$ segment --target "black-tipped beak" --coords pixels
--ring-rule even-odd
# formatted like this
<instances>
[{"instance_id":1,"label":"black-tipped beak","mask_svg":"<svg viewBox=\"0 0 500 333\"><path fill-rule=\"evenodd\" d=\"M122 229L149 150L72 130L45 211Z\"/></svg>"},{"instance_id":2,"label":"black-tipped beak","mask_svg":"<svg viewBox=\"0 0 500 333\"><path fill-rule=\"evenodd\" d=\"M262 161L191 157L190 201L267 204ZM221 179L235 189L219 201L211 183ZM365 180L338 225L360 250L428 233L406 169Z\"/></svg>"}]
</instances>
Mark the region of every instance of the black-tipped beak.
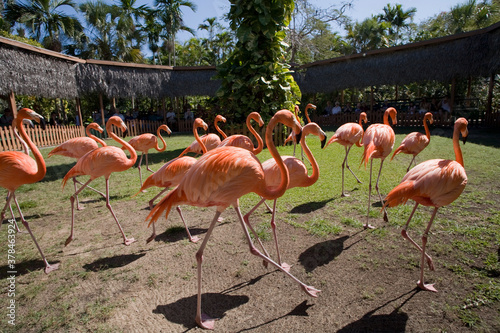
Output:
<instances>
[{"instance_id":1,"label":"black-tipped beak","mask_svg":"<svg viewBox=\"0 0 500 333\"><path fill-rule=\"evenodd\" d=\"M299 143L301 139L302 133L303 132L298 132L300 133L296 134L296 142Z\"/></svg>"},{"instance_id":2,"label":"black-tipped beak","mask_svg":"<svg viewBox=\"0 0 500 333\"><path fill-rule=\"evenodd\" d=\"M463 137L462 136L462 140L463 144L465 144L467 140L467 136Z\"/></svg>"},{"instance_id":3,"label":"black-tipped beak","mask_svg":"<svg viewBox=\"0 0 500 333\"><path fill-rule=\"evenodd\" d=\"M122 137L125 138L126 137L128 133L128 129L124 130L126 131L123 131Z\"/></svg>"},{"instance_id":4,"label":"black-tipped beak","mask_svg":"<svg viewBox=\"0 0 500 333\"><path fill-rule=\"evenodd\" d=\"M44 130L46 129L46 123L44 118L40 118L39 121L40 119L39 125L40 123L40 127L43 129L41 130Z\"/></svg>"},{"instance_id":5,"label":"black-tipped beak","mask_svg":"<svg viewBox=\"0 0 500 333\"><path fill-rule=\"evenodd\" d=\"M326 137L322 140L321 141L321 149L323 149L324 148L327 141L327 137L325 136Z\"/></svg>"},{"instance_id":6,"label":"black-tipped beak","mask_svg":"<svg viewBox=\"0 0 500 333\"><path fill-rule=\"evenodd\" d=\"M171 133L168 133L168 137L170 138L171 137Z\"/></svg>"}]
</instances>

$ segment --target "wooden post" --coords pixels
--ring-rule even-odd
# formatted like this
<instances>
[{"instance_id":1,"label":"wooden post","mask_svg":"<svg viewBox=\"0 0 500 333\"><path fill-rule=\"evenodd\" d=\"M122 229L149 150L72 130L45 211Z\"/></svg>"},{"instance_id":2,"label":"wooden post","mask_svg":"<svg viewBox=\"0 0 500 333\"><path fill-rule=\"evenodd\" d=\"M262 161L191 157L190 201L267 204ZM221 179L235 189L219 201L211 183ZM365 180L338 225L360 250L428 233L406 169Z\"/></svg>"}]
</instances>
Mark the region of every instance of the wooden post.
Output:
<instances>
[{"instance_id":1,"label":"wooden post","mask_svg":"<svg viewBox=\"0 0 500 333\"><path fill-rule=\"evenodd\" d=\"M77 116L79 120L79 122L76 122L81 126L83 126L83 120L81 110L80 98L78 97L76 97L76 104Z\"/></svg>"},{"instance_id":2,"label":"wooden post","mask_svg":"<svg viewBox=\"0 0 500 333\"><path fill-rule=\"evenodd\" d=\"M17 116L17 107L15 101L15 96L13 91L12 90L9 94L8 99L8 103L11 110L13 114L13 117L16 118Z\"/></svg>"},{"instance_id":3,"label":"wooden post","mask_svg":"<svg viewBox=\"0 0 500 333\"><path fill-rule=\"evenodd\" d=\"M489 86L488 91L487 99L486 112L486 121L489 125L492 120L491 118L492 114L492 104L493 92L495 79L495 75L493 72L490 76Z\"/></svg>"},{"instance_id":4,"label":"wooden post","mask_svg":"<svg viewBox=\"0 0 500 333\"><path fill-rule=\"evenodd\" d=\"M102 128L105 128L105 119L104 110L103 99L102 94L99 94L99 98L100 108L101 116Z\"/></svg>"}]
</instances>

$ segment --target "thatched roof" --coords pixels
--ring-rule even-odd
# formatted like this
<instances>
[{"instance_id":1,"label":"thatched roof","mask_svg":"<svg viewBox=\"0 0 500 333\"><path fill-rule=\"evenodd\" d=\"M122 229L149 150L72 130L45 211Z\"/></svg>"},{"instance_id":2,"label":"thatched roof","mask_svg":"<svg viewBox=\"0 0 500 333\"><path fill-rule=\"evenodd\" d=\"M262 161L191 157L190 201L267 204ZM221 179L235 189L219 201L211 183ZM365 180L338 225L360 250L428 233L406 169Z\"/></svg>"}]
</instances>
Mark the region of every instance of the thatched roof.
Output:
<instances>
[{"instance_id":1,"label":"thatched roof","mask_svg":"<svg viewBox=\"0 0 500 333\"><path fill-rule=\"evenodd\" d=\"M215 67L178 67L147 65L94 60L84 60L28 45L23 43L0 37L0 94L5 96L11 93L46 97L73 98L96 92L111 97L134 97L141 96L154 98L203 95L214 96L220 85L220 81L211 79L216 73ZM391 48L383 49L311 63L295 68L295 78L302 92L309 93L331 92L347 88L362 88L375 85L388 84L404 84L432 80L447 82L453 78L468 77L481 77L500 72L500 22L487 28L470 32Z\"/></svg>"},{"instance_id":2,"label":"thatched roof","mask_svg":"<svg viewBox=\"0 0 500 333\"><path fill-rule=\"evenodd\" d=\"M500 22L487 28L470 32L384 49L310 63L296 68L295 78L300 88L303 93L327 93L348 88L364 88L368 86L406 84L431 80L450 82L452 78L489 76L500 71Z\"/></svg>"}]
</instances>

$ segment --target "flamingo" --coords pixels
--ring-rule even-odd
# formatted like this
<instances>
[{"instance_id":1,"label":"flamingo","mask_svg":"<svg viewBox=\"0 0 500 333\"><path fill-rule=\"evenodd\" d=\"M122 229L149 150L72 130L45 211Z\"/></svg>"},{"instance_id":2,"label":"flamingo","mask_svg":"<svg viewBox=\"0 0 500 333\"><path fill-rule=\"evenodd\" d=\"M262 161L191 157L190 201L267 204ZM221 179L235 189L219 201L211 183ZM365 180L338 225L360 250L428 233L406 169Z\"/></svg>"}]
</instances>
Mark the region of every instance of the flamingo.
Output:
<instances>
[{"instance_id":1,"label":"flamingo","mask_svg":"<svg viewBox=\"0 0 500 333\"><path fill-rule=\"evenodd\" d=\"M292 132L287 138L284 143L284 145L291 141L293 142L294 148L293 156L295 156L295 151L297 142L295 140L295 136ZM316 105L309 103L306 105L305 112L304 110L307 121L309 124L311 121L308 114L308 109L316 109ZM300 110L298 106L299 105L295 105L295 112L294 112L296 117L300 124L300 119L298 116L298 114ZM302 147L301 148L301 154L302 160L304 159Z\"/></svg>"},{"instance_id":2,"label":"flamingo","mask_svg":"<svg viewBox=\"0 0 500 333\"><path fill-rule=\"evenodd\" d=\"M240 147L246 149L250 151L256 155L262 151L263 147L263 140L251 124L251 120L256 121L261 128L264 124L264 123L259 113L255 112L251 112L247 117L246 122L247 127L256 139L258 144L256 149L251 139L244 135L232 135L224 139L217 147L229 146L233 146Z\"/></svg>"},{"instance_id":3,"label":"flamingo","mask_svg":"<svg viewBox=\"0 0 500 333\"><path fill-rule=\"evenodd\" d=\"M304 150L308 160L312 166L312 175L308 176L308 170L305 164L300 160L292 156L281 156L289 173L290 180L287 189L298 187L308 187L313 185L319 178L319 167L314 157L305 140L307 135L312 134L320 137L322 148L326 142L326 135L316 123L310 122L302 128L302 137L300 143ZM278 187L280 183L280 170L274 158L271 158L262 163L267 186L274 187ZM287 263L282 263L278 243L276 231L275 217L276 199L274 199L274 208L272 211L271 225L273 232L279 265L287 271L291 269ZM244 216L244 220L250 228L249 217L266 199L263 199Z\"/></svg>"},{"instance_id":4,"label":"flamingo","mask_svg":"<svg viewBox=\"0 0 500 333\"><path fill-rule=\"evenodd\" d=\"M46 167L45 162L40 152L28 136L22 124L23 119L30 119L40 123L43 129L45 128L44 118L32 110L27 108L23 108L18 111L15 123L15 125L21 136L33 154L34 159L27 154L18 151L0 152L0 186L8 190L7 202L1 214L1 219L4 220L6 207L10 206L10 201L13 199L20 215L21 220L23 224L32 238L44 262L45 266L44 272L48 274L52 271L58 269L59 263L50 265L23 215L15 195L16 189L22 185L35 183L43 179L46 173Z\"/></svg>"},{"instance_id":5,"label":"flamingo","mask_svg":"<svg viewBox=\"0 0 500 333\"><path fill-rule=\"evenodd\" d=\"M342 192L341 196L344 197L350 196L344 192L344 175L345 165L347 168L352 174L356 179L358 183L362 183L350 168L348 164L348 155L350 150L354 144L359 147L362 147L361 141L363 137L364 131L363 132L362 122L367 123L367 116L365 112L361 112L359 120L359 124L353 122L344 124L338 128L334 135L330 139L325 147L334 142L338 142L340 144L344 146L346 154L344 160L342 164Z\"/></svg>"},{"instance_id":6,"label":"flamingo","mask_svg":"<svg viewBox=\"0 0 500 333\"><path fill-rule=\"evenodd\" d=\"M71 232L65 243L65 247L73 240L74 228L74 202L76 197L90 182L99 177L104 176L106 185L106 206L115 220L123 237L125 245L129 245L136 241L133 237L128 240L109 202L109 180L111 173L125 171L134 165L137 159L137 153L130 144L120 138L112 132L112 126L114 125L120 128L125 135L127 128L125 124L118 116L111 116L106 124L106 131L114 140L126 147L130 154L130 158L128 158L121 148L113 146L107 146L98 148L91 151L86 154L79 159L74 167L64 176L62 186L63 190L68 179L80 175L89 175L90 178L70 199L72 211L71 222Z\"/></svg>"},{"instance_id":7,"label":"flamingo","mask_svg":"<svg viewBox=\"0 0 500 333\"><path fill-rule=\"evenodd\" d=\"M196 254L198 290L197 299L196 321L200 327L207 329L214 329L214 320L201 312L201 293L203 253L212 232L219 217L224 210L231 205L234 207L246 237L251 253L261 258L275 266L298 283L307 294L316 298L319 290L307 285L300 281L267 256L258 251L253 244L239 207L239 198L247 193L254 192L267 199L274 199L283 195L289 183L289 174L273 142L272 133L278 122L293 128L299 136L301 128L291 111L285 110L280 110L272 117L266 129L266 143L272 156L276 159L280 172L281 179L280 186L273 188L267 186L264 171L261 164L255 155L247 150L239 147L229 146L217 148L203 155L189 170L176 188L170 192L155 206L146 219L153 223L166 211L167 217L173 205L184 204L206 207L211 206L216 206L217 210L199 250Z\"/></svg>"},{"instance_id":8,"label":"flamingo","mask_svg":"<svg viewBox=\"0 0 500 333\"><path fill-rule=\"evenodd\" d=\"M98 148L98 144L104 147L108 145L101 139L93 135L90 131L92 129L96 130L102 133L103 129L96 123L94 122L87 125L86 130L87 137L79 137L68 140L53 149L48 155L49 158L54 155L59 155L77 159L77 160L90 151ZM74 176L73 181L74 185L75 193L77 192L77 183L84 185L75 178ZM77 210L82 210L83 208L79 203L78 196L76 196ZM101 192L89 186L88 188L99 194L104 197L106 196Z\"/></svg>"},{"instance_id":9,"label":"flamingo","mask_svg":"<svg viewBox=\"0 0 500 333\"><path fill-rule=\"evenodd\" d=\"M196 158L188 156L181 156L183 157L178 157L164 164L161 168L146 179L138 193L150 187L155 186L164 188L159 194L149 201L149 206L152 211L154 202L154 201L166 191L170 188L178 185L182 178L191 167L197 160ZM197 129L201 127L206 131L208 129L208 125L200 118L196 118L193 124L193 133L202 150L203 154L207 152L206 148L198 134ZM200 238L196 236L192 237L179 206L177 206L177 210L183 222L188 235L189 240L192 242L197 242ZM153 224L153 231L151 236L147 239L147 243L151 242L156 237L155 224Z\"/></svg>"},{"instance_id":10,"label":"flamingo","mask_svg":"<svg viewBox=\"0 0 500 333\"><path fill-rule=\"evenodd\" d=\"M145 155L146 159L146 166L148 171L153 172L149 167L148 160L148 151L151 149L155 149L159 152L165 151L166 147L166 143L160 133L161 130L165 130L170 137L171 131L167 125L164 124L158 127L156 136L150 133L146 133L136 136L129 140L129 144L137 151L141 151L141 156L139 160L138 167L140 178L140 182L142 187L142 179L141 166L143 155ZM163 148L159 148L157 136L159 137L163 144ZM123 150L127 149L124 145L122 148Z\"/></svg>"},{"instance_id":11,"label":"flamingo","mask_svg":"<svg viewBox=\"0 0 500 333\"><path fill-rule=\"evenodd\" d=\"M200 137L206 148L208 152L209 151L217 147L221 143L221 139L217 134L210 133ZM178 156L181 157L187 153L192 152L196 153L197 155L203 152L198 142L195 140ZM218 123L219 121L226 122L226 118L221 115L217 115L214 121L214 125L216 130L220 133L224 140L228 136L219 128Z\"/></svg>"},{"instance_id":12,"label":"flamingo","mask_svg":"<svg viewBox=\"0 0 500 333\"><path fill-rule=\"evenodd\" d=\"M464 163L462 153L459 142L460 134L462 135L464 145L468 134L467 124L468 125L466 118L460 118L455 121L453 137L453 144L456 160L432 159L419 164L409 171L403 178L400 184L390 191L386 198L384 206L393 207L405 203L410 199L415 200L415 205L406 224L401 232L402 236L415 246L421 252L420 275L420 279L417 283L418 288L428 291L437 292L436 288L431 284L424 284L424 260L426 260L430 270L434 270L432 259L425 251L429 231L438 209L440 207L448 205L457 199L463 191L467 183L467 176L464 167ZM422 236L422 248L407 235L407 229L413 215L419 204L434 207L430 220Z\"/></svg>"},{"instance_id":13,"label":"flamingo","mask_svg":"<svg viewBox=\"0 0 500 333\"><path fill-rule=\"evenodd\" d=\"M372 187L371 183L372 179L372 166L374 158L381 158L381 163L375 188L376 188L378 194L381 202L383 202L383 200L379 190L378 184L384 160L391 152L394 145L395 138L395 134L389 123L389 116L390 116L393 124L397 123L396 117L397 113L396 108L390 107L386 109L384 116L384 124L373 124L368 127L363 136L363 142L364 150L361 161L361 165L364 161L365 167L370 159L370 173L369 194L367 220L363 228L375 228L368 223L371 200L371 191ZM388 221L387 213L384 207L384 221Z\"/></svg>"},{"instance_id":14,"label":"flamingo","mask_svg":"<svg viewBox=\"0 0 500 333\"><path fill-rule=\"evenodd\" d=\"M402 153L414 155L407 169L407 173L408 172L417 155L424 149L427 147L430 141L430 134L428 126L427 121L431 124L433 123L433 117L432 113L428 112L424 115L423 123L426 135L418 132L413 132L407 135L403 140L398 148L394 152L391 158L391 161L397 154Z\"/></svg>"}]
</instances>

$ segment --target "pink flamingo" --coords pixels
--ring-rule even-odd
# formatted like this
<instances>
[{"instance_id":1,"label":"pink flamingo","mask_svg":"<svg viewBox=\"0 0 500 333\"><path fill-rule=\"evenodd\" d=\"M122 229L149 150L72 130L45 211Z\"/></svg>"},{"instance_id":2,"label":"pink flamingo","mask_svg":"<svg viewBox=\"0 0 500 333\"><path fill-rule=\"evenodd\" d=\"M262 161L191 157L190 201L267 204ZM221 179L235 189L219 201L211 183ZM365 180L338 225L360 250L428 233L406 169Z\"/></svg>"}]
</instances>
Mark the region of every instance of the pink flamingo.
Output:
<instances>
[{"instance_id":1,"label":"pink flamingo","mask_svg":"<svg viewBox=\"0 0 500 333\"><path fill-rule=\"evenodd\" d=\"M77 159L77 160L90 151L98 148L98 142L103 147L107 146L105 142L101 139L93 135L89 130L93 129L102 133L103 129L95 122L89 124L86 128L87 137L79 137L68 140L53 149L48 155L49 158L54 155L59 155ZM77 183L84 185L80 182L73 176L74 189L77 193ZM83 208L80 204L77 196L76 195L77 210L82 210ZM106 196L101 192L89 186L88 188L99 194L104 197Z\"/></svg>"},{"instance_id":2,"label":"pink flamingo","mask_svg":"<svg viewBox=\"0 0 500 333\"><path fill-rule=\"evenodd\" d=\"M186 173L197 160L196 158L188 156L181 156L183 157L178 157L164 164L161 168L146 179L138 193L150 187L155 186L164 188L159 194L149 201L149 206L152 211L154 202L157 198L170 188L177 186ZM203 154L207 152L206 148L199 136L197 129L201 127L206 131L208 129L208 125L200 118L196 118L193 124L193 133L202 150ZM179 214L187 232L189 240L192 242L197 242L200 238L196 236L192 237L184 218L181 209L178 205L177 210ZM156 236L155 224L153 224L153 231L151 235L147 240L147 243L151 242Z\"/></svg>"},{"instance_id":3,"label":"pink flamingo","mask_svg":"<svg viewBox=\"0 0 500 333\"><path fill-rule=\"evenodd\" d=\"M251 120L256 121L261 128L264 124L264 123L259 113L255 112L251 112L247 117L246 122L247 127L256 139L258 144L256 149L251 139L247 136L238 134L227 137L218 145L218 147L229 146L233 146L240 147L246 149L250 151L256 155L262 151L263 147L263 141L258 133L251 124Z\"/></svg>"},{"instance_id":4,"label":"pink flamingo","mask_svg":"<svg viewBox=\"0 0 500 333\"><path fill-rule=\"evenodd\" d=\"M415 200L415 205L404 228L401 233L403 237L409 241L421 252L420 275L420 279L417 283L418 287L423 290L437 292L433 284L424 284L424 260L427 260L430 270L434 270L432 259L425 251L429 231L438 209L440 207L448 205L457 199L463 191L467 183L467 176L464 167L464 163L462 153L459 142L460 133L462 134L464 145L468 134L467 125L469 124L465 118L460 118L455 121L453 137L453 144L456 160L432 159L419 164L409 171L403 178L400 184L390 191L386 198L384 206L393 207L405 203L410 199ZM419 204L434 207L432 215L422 237L422 248L407 235L407 229L413 215Z\"/></svg>"},{"instance_id":5,"label":"pink flamingo","mask_svg":"<svg viewBox=\"0 0 500 333\"><path fill-rule=\"evenodd\" d=\"M200 137L206 148L208 152L209 151L216 148L221 142L221 140L219 136L213 133L209 133L204 135ZM178 156L181 157L187 153L192 152L198 154L202 153L201 145L195 140ZM224 140L228 136L219 128L218 123L219 121L226 122L226 118L221 115L217 115L214 121L214 125L216 130L220 133Z\"/></svg>"},{"instance_id":6,"label":"pink flamingo","mask_svg":"<svg viewBox=\"0 0 500 333\"><path fill-rule=\"evenodd\" d=\"M370 159L370 172L369 195L368 206L367 221L363 228L374 228L368 222L371 203L372 175L372 166L374 158L381 158L381 163L375 188L377 190L381 203L383 200L378 187L380 175L385 158L391 153L395 140L395 134L389 123L389 116L391 117L393 125L397 123L396 117L397 113L396 108L390 107L386 109L384 116L384 124L373 124L368 127L363 136L363 142L364 150L361 161L361 165L364 161L365 167ZM387 213L384 207L384 221L388 221Z\"/></svg>"},{"instance_id":7,"label":"pink flamingo","mask_svg":"<svg viewBox=\"0 0 500 333\"><path fill-rule=\"evenodd\" d=\"M186 204L203 207L216 206L217 210L199 250L196 254L198 290L197 301L196 321L201 328L214 329L214 320L201 312L201 290L203 253L210 236L221 213L232 204L236 212L250 248L250 252L275 266L297 282L305 292L311 296L316 297L319 290L304 284L267 256L258 251L253 244L239 207L239 198L252 191L269 200L277 198L283 195L289 183L289 174L273 142L272 133L278 122L291 127L299 134L301 129L293 114L287 110L281 110L276 113L267 126L266 135L266 143L272 156L275 158L280 169L281 182L278 188L270 188L266 183L264 171L261 164L255 155L247 150L239 147L228 146L215 149L203 155L189 170L176 188L167 194L155 207L147 217L152 224L160 217L165 210L167 217L173 205Z\"/></svg>"},{"instance_id":8,"label":"pink flamingo","mask_svg":"<svg viewBox=\"0 0 500 333\"><path fill-rule=\"evenodd\" d=\"M297 142L295 140L295 135L292 133L290 133L286 140L285 139L284 145L291 141L293 142L294 148L293 156L295 156L295 150ZM308 114L308 110L311 109L316 109L316 107L314 104L308 103L304 111L308 123L312 122ZM300 119L298 115L300 111L299 106L295 105L294 113L296 117L300 124ZM303 161L303 157L304 159L302 148L301 149L301 155Z\"/></svg>"},{"instance_id":9,"label":"pink flamingo","mask_svg":"<svg viewBox=\"0 0 500 333\"><path fill-rule=\"evenodd\" d=\"M427 147L430 141L430 134L428 126L427 121L431 124L433 123L433 116L431 112L427 112L424 117L423 122L425 131L425 135L419 132L413 132L407 135L403 140L398 148L394 152L391 158L391 161L397 154L402 153L414 155L407 169L407 173L408 172L417 155L424 149Z\"/></svg>"},{"instance_id":10,"label":"pink flamingo","mask_svg":"<svg viewBox=\"0 0 500 333\"><path fill-rule=\"evenodd\" d=\"M348 164L348 155L350 150L354 144L359 147L362 147L361 141L363 137L364 131L363 132L362 122L367 123L367 116L365 112L361 112L359 120L359 123L346 123L339 127L335 133L328 142L325 148L333 142L337 142L344 146L346 154L344 160L342 164L342 192L341 196L344 197L350 196L344 192L344 171L346 165L347 168L352 174L356 179L358 183L362 183L350 168Z\"/></svg>"},{"instance_id":11,"label":"pink flamingo","mask_svg":"<svg viewBox=\"0 0 500 333\"><path fill-rule=\"evenodd\" d=\"M307 135L312 134L320 137L322 148L326 142L326 135L316 123L310 122L302 128L302 135L300 143L312 167L312 175L308 176L308 170L305 164L300 160L292 156L282 156L283 161L289 173L290 180L287 189L298 187L308 187L313 185L319 179L319 167L314 157L305 140ZM264 173L267 186L272 187L279 187L281 178L280 170L275 159L271 158L264 162L262 166ZM286 263L282 263L279 248L276 231L275 212L277 197L274 201L274 208L272 211L271 225L276 247L279 265L288 272L291 266ZM264 198L244 216L244 220L253 232L249 220L249 216L266 200ZM262 243L260 244L263 248Z\"/></svg>"},{"instance_id":12,"label":"pink flamingo","mask_svg":"<svg viewBox=\"0 0 500 333\"><path fill-rule=\"evenodd\" d=\"M160 133L161 130L165 130L170 137L171 131L167 125L163 124L158 127L156 137L154 134L148 133L142 134L137 136L130 139L128 143L137 151L141 151L141 156L139 160L138 167L140 178L140 182L142 187L142 179L141 166L143 155L145 155L146 159L146 166L148 171L153 172L150 168L148 162L148 152L151 148L161 152L165 151L166 147L166 143ZM159 148L158 141L157 137L159 137L163 144L163 148ZM126 147L122 147L123 150L127 149Z\"/></svg>"},{"instance_id":13,"label":"pink flamingo","mask_svg":"<svg viewBox=\"0 0 500 333\"><path fill-rule=\"evenodd\" d=\"M70 169L63 179L62 187L64 187L68 179L80 175L89 175L90 178L70 199L72 211L71 222L71 232L65 243L66 247L73 239L74 229L74 204L75 198L90 182L99 177L104 176L106 185L106 206L115 220L123 237L125 245L129 245L135 241L133 237L128 240L109 202L109 178L111 173L125 171L134 165L137 159L137 155L132 146L112 132L112 126L114 125L120 128L122 132L126 133L127 128L124 122L118 116L111 116L106 125L106 130L110 137L127 148L130 154L130 158L127 157L123 150L117 147L113 146L100 147L89 152L80 158L72 169Z\"/></svg>"},{"instance_id":14,"label":"pink flamingo","mask_svg":"<svg viewBox=\"0 0 500 333\"><path fill-rule=\"evenodd\" d=\"M28 136L22 124L23 119L31 119L41 124L42 128L46 128L43 117L32 110L27 108L23 108L18 111L16 119L15 125L21 136L34 155L34 159L25 153L16 151L0 152L0 186L8 190L7 202L1 213L1 219L4 220L6 207L10 206L10 201L13 199L20 215L21 220L23 224L32 238L45 264L45 274L58 269L59 263L50 265L44 256L43 252L22 213L15 195L16 189L22 185L35 183L43 179L46 173L46 167L45 162L41 154L35 145Z\"/></svg>"}]
</instances>

